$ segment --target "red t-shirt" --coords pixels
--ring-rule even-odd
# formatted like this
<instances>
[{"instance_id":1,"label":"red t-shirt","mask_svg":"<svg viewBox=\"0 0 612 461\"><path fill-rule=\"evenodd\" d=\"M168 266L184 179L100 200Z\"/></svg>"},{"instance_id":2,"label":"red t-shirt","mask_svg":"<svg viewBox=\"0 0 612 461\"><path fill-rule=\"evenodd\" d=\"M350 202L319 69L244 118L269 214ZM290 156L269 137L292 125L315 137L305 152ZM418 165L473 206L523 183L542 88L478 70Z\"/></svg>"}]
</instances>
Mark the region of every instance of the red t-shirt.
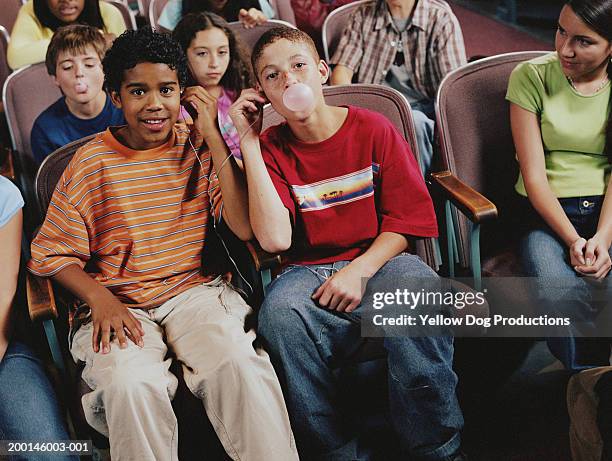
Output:
<instances>
[{"instance_id":1,"label":"red t-shirt","mask_svg":"<svg viewBox=\"0 0 612 461\"><path fill-rule=\"evenodd\" d=\"M288 256L290 264L315 264L354 259L368 249L374 239L384 231L419 237L437 237L437 224L432 202L416 161L408 144L384 116L364 109L349 106L348 115L340 129L328 139L318 143L304 143L294 137L286 123L268 129L261 137L262 154L271 178L283 203L289 211L293 225L293 242Z\"/></svg>"}]
</instances>

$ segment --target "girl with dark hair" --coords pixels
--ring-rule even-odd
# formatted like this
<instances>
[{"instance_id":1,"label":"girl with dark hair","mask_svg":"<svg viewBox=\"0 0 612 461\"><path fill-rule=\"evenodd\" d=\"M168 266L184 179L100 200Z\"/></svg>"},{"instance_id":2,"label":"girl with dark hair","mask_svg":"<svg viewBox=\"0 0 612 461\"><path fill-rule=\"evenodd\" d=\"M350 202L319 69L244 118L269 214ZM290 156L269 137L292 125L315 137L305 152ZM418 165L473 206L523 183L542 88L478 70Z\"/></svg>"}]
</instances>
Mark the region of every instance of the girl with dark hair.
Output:
<instances>
[{"instance_id":1,"label":"girl with dark hair","mask_svg":"<svg viewBox=\"0 0 612 461\"><path fill-rule=\"evenodd\" d=\"M187 57L191 80L190 85L200 85L212 96L217 99L218 122L221 133L227 145L231 152L241 165L242 156L240 151L238 134L229 116L229 109L244 88L252 87L253 80L248 58L241 43L228 26L227 22L219 16L211 12L189 13L178 24L173 33L173 37L181 46Z\"/></svg>"},{"instance_id":2,"label":"girl with dark hair","mask_svg":"<svg viewBox=\"0 0 612 461\"><path fill-rule=\"evenodd\" d=\"M520 175L516 185L517 192L528 199L524 203L531 217L521 250L526 273L537 282L536 297L540 307L549 315L570 318L571 326L558 337L548 339L549 349L571 372L609 363L610 342L592 339L598 336L612 336L612 325L601 318L610 308L610 292L605 289L610 283L612 231L612 195L610 181L612 143L610 118L612 34L612 0L570 0L560 12L555 42L556 52L520 64L511 75L506 98L510 101L510 116L513 136L520 168Z\"/></svg>"},{"instance_id":3,"label":"girl with dark hair","mask_svg":"<svg viewBox=\"0 0 612 461\"><path fill-rule=\"evenodd\" d=\"M47 49L54 32L60 27L71 24L86 24L100 29L109 42L125 30L125 23L119 10L111 4L97 0L28 0L20 10L12 31L7 53L8 64L13 69L44 61Z\"/></svg>"},{"instance_id":4,"label":"girl with dark hair","mask_svg":"<svg viewBox=\"0 0 612 461\"><path fill-rule=\"evenodd\" d=\"M275 12L268 2L268 0L169 0L162 12L158 21L159 25L166 30L173 30L177 25L181 18L191 13L206 12L211 12L220 16L229 22L241 21L246 28L250 28L262 23L275 16Z\"/></svg>"}]
</instances>

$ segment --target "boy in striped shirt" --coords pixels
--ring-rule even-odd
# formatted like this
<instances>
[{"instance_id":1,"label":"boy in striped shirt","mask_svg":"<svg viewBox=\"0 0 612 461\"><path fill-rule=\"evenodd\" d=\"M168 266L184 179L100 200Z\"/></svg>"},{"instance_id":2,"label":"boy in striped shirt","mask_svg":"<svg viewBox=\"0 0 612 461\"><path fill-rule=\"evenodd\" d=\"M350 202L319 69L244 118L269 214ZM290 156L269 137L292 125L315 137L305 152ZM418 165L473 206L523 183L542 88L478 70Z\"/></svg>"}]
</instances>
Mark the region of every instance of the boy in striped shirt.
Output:
<instances>
[{"instance_id":1,"label":"boy in striped shirt","mask_svg":"<svg viewBox=\"0 0 612 461\"><path fill-rule=\"evenodd\" d=\"M179 45L164 35L145 29L120 35L104 59L105 85L115 105L122 110L128 125L103 132L76 153L58 183L41 230L33 242L29 270L38 275L51 277L83 302L72 322L71 350L74 360L85 362L82 377L93 390L81 399L88 424L110 438L111 459L177 460L177 422L171 406L178 379L169 372L169 348L183 366L185 380L192 393L200 398L224 447L231 459L287 461L297 457L280 387L267 355L253 347L254 331L244 332L244 318L251 310L238 293L219 276L204 275L201 260L209 220L223 218L238 238L251 239L245 183L216 126L216 101L199 86L182 90L186 77L186 61ZM181 103L190 106L194 115L194 131L177 122Z\"/></svg>"}]
</instances>

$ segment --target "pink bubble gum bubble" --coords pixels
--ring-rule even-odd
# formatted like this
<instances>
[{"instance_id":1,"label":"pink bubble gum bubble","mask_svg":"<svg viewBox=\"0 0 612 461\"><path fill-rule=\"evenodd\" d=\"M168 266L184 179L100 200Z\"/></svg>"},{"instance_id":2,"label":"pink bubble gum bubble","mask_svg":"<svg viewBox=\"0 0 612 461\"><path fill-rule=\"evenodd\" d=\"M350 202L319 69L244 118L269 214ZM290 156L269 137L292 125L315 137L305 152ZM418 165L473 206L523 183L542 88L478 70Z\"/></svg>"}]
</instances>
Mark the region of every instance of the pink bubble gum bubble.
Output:
<instances>
[{"instance_id":1,"label":"pink bubble gum bubble","mask_svg":"<svg viewBox=\"0 0 612 461\"><path fill-rule=\"evenodd\" d=\"M287 109L295 112L308 110L310 108L314 105L314 95L310 87L302 83L297 83L288 87L283 94L283 103Z\"/></svg>"}]
</instances>

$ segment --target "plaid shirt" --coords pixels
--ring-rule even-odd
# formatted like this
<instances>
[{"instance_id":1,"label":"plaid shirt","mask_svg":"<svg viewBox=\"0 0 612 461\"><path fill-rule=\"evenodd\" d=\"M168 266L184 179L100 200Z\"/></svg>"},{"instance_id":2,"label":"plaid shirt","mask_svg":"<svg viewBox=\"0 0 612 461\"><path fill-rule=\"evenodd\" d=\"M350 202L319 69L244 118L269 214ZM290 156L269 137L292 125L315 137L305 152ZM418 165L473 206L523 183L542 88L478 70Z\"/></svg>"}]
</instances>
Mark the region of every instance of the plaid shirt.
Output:
<instances>
[{"instance_id":1,"label":"plaid shirt","mask_svg":"<svg viewBox=\"0 0 612 461\"><path fill-rule=\"evenodd\" d=\"M402 34L398 34L393 24L393 20L384 0L372 0L358 8L344 32L338 47L331 60L331 64L340 64L358 73L358 82L379 84L383 82L394 60L397 42L401 36L406 69L411 77L411 86L420 93L430 99L434 100L440 82L448 72L466 63L466 57L461 29L457 19L446 2L439 0L418 0L410 23Z\"/></svg>"}]
</instances>

